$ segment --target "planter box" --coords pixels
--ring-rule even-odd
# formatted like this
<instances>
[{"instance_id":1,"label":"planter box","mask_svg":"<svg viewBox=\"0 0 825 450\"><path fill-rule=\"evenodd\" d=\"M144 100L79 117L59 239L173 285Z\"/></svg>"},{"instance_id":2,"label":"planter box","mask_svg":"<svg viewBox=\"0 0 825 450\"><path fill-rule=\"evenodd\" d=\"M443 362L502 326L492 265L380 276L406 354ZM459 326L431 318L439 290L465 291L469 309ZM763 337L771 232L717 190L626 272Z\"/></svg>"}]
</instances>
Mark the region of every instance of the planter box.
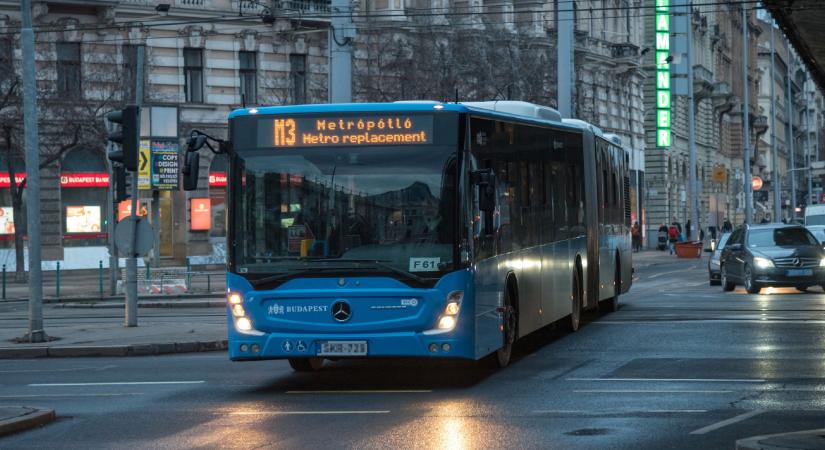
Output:
<instances>
[{"instance_id":1,"label":"planter box","mask_svg":"<svg viewBox=\"0 0 825 450\"><path fill-rule=\"evenodd\" d=\"M683 242L675 244L675 249L677 257L684 258L700 258L703 246L702 242L697 241L695 242Z\"/></svg>"}]
</instances>

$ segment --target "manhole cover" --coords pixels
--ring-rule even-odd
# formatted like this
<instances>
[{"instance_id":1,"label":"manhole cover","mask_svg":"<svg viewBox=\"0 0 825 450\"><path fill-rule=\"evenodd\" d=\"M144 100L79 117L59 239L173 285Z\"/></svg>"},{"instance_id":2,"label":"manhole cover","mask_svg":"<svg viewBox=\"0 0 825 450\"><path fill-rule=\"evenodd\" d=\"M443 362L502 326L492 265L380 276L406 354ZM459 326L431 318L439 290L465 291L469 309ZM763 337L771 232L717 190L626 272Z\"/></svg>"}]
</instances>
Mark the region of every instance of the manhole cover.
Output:
<instances>
[{"instance_id":1,"label":"manhole cover","mask_svg":"<svg viewBox=\"0 0 825 450\"><path fill-rule=\"evenodd\" d=\"M609 433L610 431L609 429L601 428L584 428L586 429L581 429L565 433L566 435L577 436L589 436L604 435Z\"/></svg>"}]
</instances>

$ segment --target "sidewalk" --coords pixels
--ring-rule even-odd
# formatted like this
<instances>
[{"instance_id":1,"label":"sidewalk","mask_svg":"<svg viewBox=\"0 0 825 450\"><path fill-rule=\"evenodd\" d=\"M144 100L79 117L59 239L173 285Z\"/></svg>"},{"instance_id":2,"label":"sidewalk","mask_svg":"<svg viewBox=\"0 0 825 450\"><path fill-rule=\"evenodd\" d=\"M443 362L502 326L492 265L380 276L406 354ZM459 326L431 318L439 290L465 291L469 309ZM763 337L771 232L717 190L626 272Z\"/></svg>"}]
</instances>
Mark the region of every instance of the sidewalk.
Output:
<instances>
[{"instance_id":1,"label":"sidewalk","mask_svg":"<svg viewBox=\"0 0 825 450\"><path fill-rule=\"evenodd\" d=\"M0 437L9 434L47 424L55 420L55 414L53 410L47 409L41 409L17 406L0 406Z\"/></svg>"},{"instance_id":2,"label":"sidewalk","mask_svg":"<svg viewBox=\"0 0 825 450\"><path fill-rule=\"evenodd\" d=\"M705 260L710 257L711 253L702 251L700 258L678 258L675 254L671 255L667 250L663 251L655 250L643 250L639 252L632 253L632 262L634 268L640 268L663 263L684 262L695 262L703 259Z\"/></svg>"},{"instance_id":3,"label":"sidewalk","mask_svg":"<svg viewBox=\"0 0 825 450\"><path fill-rule=\"evenodd\" d=\"M27 302L0 303L0 359L16 359L46 357L126 356L136 356L225 350L227 344L226 315L224 301L197 299L172 302L139 302L138 327L124 327L124 307L122 303L101 303L88 305L64 304L44 306L44 328L49 337L57 339L41 343L18 343L17 339L27 332Z\"/></svg>"},{"instance_id":4,"label":"sidewalk","mask_svg":"<svg viewBox=\"0 0 825 450\"><path fill-rule=\"evenodd\" d=\"M825 429L819 429L817 430L811 430L771 435L759 436L738 440L736 444L736 450L810 450L825 449Z\"/></svg>"}]
</instances>

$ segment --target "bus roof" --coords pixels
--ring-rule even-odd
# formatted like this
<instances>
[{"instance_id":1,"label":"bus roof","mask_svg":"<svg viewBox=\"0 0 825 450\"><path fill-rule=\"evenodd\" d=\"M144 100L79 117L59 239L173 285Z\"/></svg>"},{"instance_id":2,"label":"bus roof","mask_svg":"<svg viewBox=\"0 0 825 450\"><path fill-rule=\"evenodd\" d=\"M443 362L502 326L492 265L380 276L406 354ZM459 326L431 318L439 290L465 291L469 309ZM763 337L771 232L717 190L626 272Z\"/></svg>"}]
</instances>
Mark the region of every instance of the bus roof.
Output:
<instances>
[{"instance_id":1,"label":"bus roof","mask_svg":"<svg viewBox=\"0 0 825 450\"><path fill-rule=\"evenodd\" d=\"M435 101L402 101L404 102L380 103L354 103L320 104L277 106L267 106L244 108L233 110L229 115L229 119L246 116L257 115L301 114L322 113L350 112L361 113L376 113L405 111L414 112L443 111L463 113L471 113L489 117L506 119L548 125L552 125L573 130L581 130L585 128L578 124L552 120L542 117L535 117L482 107L495 102L442 103Z\"/></svg>"}]
</instances>

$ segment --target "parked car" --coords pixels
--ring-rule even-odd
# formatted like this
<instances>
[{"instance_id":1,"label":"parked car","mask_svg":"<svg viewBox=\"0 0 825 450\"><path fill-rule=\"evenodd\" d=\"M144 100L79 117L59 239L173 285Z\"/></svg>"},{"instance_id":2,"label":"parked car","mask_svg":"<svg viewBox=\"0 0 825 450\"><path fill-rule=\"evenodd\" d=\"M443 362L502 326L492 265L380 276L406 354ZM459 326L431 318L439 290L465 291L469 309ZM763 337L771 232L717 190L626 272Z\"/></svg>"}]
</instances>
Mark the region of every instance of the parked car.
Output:
<instances>
[{"instance_id":1,"label":"parked car","mask_svg":"<svg viewBox=\"0 0 825 450\"><path fill-rule=\"evenodd\" d=\"M708 263L709 282L711 286L721 284L720 258L722 250L732 233L723 233L720 237L712 253Z\"/></svg>"},{"instance_id":2,"label":"parked car","mask_svg":"<svg viewBox=\"0 0 825 450\"><path fill-rule=\"evenodd\" d=\"M742 284L749 293L758 293L762 287L770 286L781 287L795 287L802 291L811 286L825 284L825 252L817 239L804 226L781 224L742 226L732 233L722 251L720 261L721 283L725 291L732 291L737 284Z\"/></svg>"}]
</instances>

